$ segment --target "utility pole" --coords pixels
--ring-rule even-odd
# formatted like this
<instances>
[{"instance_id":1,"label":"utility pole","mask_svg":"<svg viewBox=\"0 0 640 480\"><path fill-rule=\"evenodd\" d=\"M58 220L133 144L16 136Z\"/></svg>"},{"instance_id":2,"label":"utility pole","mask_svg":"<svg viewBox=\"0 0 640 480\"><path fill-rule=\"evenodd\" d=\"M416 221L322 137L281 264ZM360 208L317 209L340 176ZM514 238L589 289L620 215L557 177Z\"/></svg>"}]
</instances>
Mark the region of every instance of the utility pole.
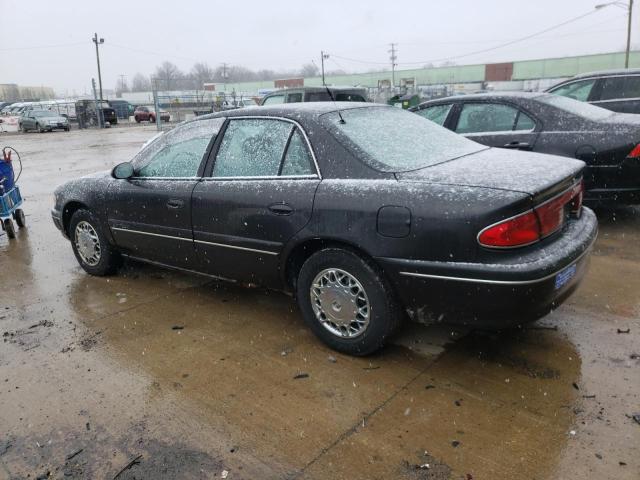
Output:
<instances>
[{"instance_id":1,"label":"utility pole","mask_svg":"<svg viewBox=\"0 0 640 480\"><path fill-rule=\"evenodd\" d=\"M322 83L324 87L326 85L325 80L325 75L324 60L329 58L329 54L325 54L324 51L321 51L321 65Z\"/></svg>"},{"instance_id":2,"label":"utility pole","mask_svg":"<svg viewBox=\"0 0 640 480\"><path fill-rule=\"evenodd\" d=\"M98 123L100 128L103 128L103 119L101 103L99 104L96 89L96 85L95 78L92 78L92 86L94 98L96 112L97 120L98 118Z\"/></svg>"},{"instance_id":3,"label":"utility pole","mask_svg":"<svg viewBox=\"0 0 640 480\"><path fill-rule=\"evenodd\" d=\"M97 65L98 71L99 93L99 98L102 103L103 97L102 82L101 77L101 73L99 53L99 45L104 43L104 38L99 38L96 32L92 40L95 44L96 51Z\"/></svg>"},{"instance_id":4,"label":"utility pole","mask_svg":"<svg viewBox=\"0 0 640 480\"><path fill-rule=\"evenodd\" d=\"M122 74L119 75L120 79L120 90L119 88L120 94L122 94L123 93L126 87L126 75Z\"/></svg>"},{"instance_id":5,"label":"utility pole","mask_svg":"<svg viewBox=\"0 0 640 480\"><path fill-rule=\"evenodd\" d=\"M396 43L390 43L391 49L387 51L390 53L391 68L392 74L392 89L396 88L395 87L395 68L397 65L396 61L397 59L397 54Z\"/></svg>"},{"instance_id":6,"label":"utility pole","mask_svg":"<svg viewBox=\"0 0 640 480\"><path fill-rule=\"evenodd\" d=\"M223 79L224 90L226 93L226 88L227 70L227 63L222 63L223 71L222 75Z\"/></svg>"},{"instance_id":7,"label":"utility pole","mask_svg":"<svg viewBox=\"0 0 640 480\"><path fill-rule=\"evenodd\" d=\"M628 16L627 34L627 38L625 56L625 68L629 67L630 46L631 38L632 17L633 5L633 0L629 0L628 4L620 0L619 0L597 5L594 8L597 10L605 8L613 5L614 6L627 10Z\"/></svg>"},{"instance_id":8,"label":"utility pole","mask_svg":"<svg viewBox=\"0 0 640 480\"><path fill-rule=\"evenodd\" d=\"M629 68L629 60L630 50L631 34L632 18L633 0L629 0L628 11L628 20L627 39L625 59L625 68Z\"/></svg>"},{"instance_id":9,"label":"utility pole","mask_svg":"<svg viewBox=\"0 0 640 480\"><path fill-rule=\"evenodd\" d=\"M158 90L158 78L152 78L152 89L154 104L155 116L155 120L157 131L162 131L161 123L159 99Z\"/></svg>"}]
</instances>

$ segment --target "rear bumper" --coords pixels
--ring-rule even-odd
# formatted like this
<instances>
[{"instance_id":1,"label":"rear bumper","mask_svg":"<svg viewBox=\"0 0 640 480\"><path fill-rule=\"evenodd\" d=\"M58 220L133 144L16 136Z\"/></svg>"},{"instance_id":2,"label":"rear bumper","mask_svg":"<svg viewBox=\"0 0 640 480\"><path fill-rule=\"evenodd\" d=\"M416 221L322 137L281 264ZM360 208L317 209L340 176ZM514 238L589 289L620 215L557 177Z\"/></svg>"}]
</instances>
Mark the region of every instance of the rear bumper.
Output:
<instances>
[{"instance_id":1,"label":"rear bumper","mask_svg":"<svg viewBox=\"0 0 640 480\"><path fill-rule=\"evenodd\" d=\"M568 226L562 237L549 245L523 255L515 262L495 264L420 261L389 258L376 258L394 285L402 303L415 320L426 323L446 323L470 325L485 328L499 328L518 325L538 319L557 307L574 292L587 271L591 249L597 235L597 220L592 211L585 208L581 219Z\"/></svg>"}]
</instances>

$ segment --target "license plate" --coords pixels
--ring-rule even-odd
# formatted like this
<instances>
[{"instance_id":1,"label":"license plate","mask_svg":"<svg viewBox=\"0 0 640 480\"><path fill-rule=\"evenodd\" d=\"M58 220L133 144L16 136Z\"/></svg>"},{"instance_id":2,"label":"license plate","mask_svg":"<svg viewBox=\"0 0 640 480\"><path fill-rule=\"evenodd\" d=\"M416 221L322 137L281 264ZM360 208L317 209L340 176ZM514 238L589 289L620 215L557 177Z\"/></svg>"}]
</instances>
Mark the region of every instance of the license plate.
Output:
<instances>
[{"instance_id":1,"label":"license plate","mask_svg":"<svg viewBox=\"0 0 640 480\"><path fill-rule=\"evenodd\" d=\"M555 280L555 290L559 289L566 285L575 275L578 265L574 264L566 268L556 275Z\"/></svg>"}]
</instances>

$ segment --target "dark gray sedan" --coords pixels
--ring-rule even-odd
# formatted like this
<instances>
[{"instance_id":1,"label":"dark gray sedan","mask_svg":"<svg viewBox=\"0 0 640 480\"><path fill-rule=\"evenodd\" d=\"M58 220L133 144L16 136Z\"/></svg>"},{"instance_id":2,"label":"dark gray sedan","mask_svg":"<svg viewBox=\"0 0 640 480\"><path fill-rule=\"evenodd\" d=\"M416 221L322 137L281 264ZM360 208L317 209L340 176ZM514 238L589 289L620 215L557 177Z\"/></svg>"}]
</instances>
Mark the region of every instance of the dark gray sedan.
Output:
<instances>
[{"instance_id":1,"label":"dark gray sedan","mask_svg":"<svg viewBox=\"0 0 640 480\"><path fill-rule=\"evenodd\" d=\"M69 123L67 118L62 116L55 112L46 110L25 110L22 114L19 120L19 128L21 132L34 131L43 132L58 129L69 131L70 128Z\"/></svg>"},{"instance_id":2,"label":"dark gray sedan","mask_svg":"<svg viewBox=\"0 0 640 480\"><path fill-rule=\"evenodd\" d=\"M586 192L585 200L610 201L628 203L640 203L640 115L617 113L566 97L542 93L505 92L451 97L425 102L411 109L415 113L484 145L512 150L521 150L558 155L583 160L586 164L584 179Z\"/></svg>"},{"instance_id":3,"label":"dark gray sedan","mask_svg":"<svg viewBox=\"0 0 640 480\"><path fill-rule=\"evenodd\" d=\"M407 314L424 322L447 322L496 327L518 324L544 316L572 293L585 273L598 226L592 211L581 206L583 162L566 158L488 148L468 140L414 114L392 107L353 102L323 102L232 110L186 122L150 141L133 159L108 171L70 181L56 190L52 214L54 223L70 241L79 264L91 275L114 273L122 256L233 281L252 283L293 293L310 328L331 347L352 354L367 354L379 348Z\"/></svg>"}]
</instances>

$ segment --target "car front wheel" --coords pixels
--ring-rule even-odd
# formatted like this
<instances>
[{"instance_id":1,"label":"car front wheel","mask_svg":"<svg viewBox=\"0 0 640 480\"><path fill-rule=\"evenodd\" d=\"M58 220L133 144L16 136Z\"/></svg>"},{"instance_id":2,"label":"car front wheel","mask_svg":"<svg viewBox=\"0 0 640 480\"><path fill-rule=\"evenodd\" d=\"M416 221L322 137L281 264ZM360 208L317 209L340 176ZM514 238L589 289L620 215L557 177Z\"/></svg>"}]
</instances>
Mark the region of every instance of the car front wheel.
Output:
<instances>
[{"instance_id":1,"label":"car front wheel","mask_svg":"<svg viewBox=\"0 0 640 480\"><path fill-rule=\"evenodd\" d=\"M374 264L350 250L338 248L327 248L317 252L307 259L299 273L296 289L297 300L304 319L315 334L330 347L338 351L353 355L366 355L380 349L401 323L403 316L403 312L388 282Z\"/></svg>"},{"instance_id":2,"label":"car front wheel","mask_svg":"<svg viewBox=\"0 0 640 480\"><path fill-rule=\"evenodd\" d=\"M72 247L77 260L83 269L89 274L99 276L103 276L111 274L115 272L120 263L120 255L109 243L96 216L88 210L80 209L75 212L71 219L69 229L69 236L71 239Z\"/></svg>"}]
</instances>

